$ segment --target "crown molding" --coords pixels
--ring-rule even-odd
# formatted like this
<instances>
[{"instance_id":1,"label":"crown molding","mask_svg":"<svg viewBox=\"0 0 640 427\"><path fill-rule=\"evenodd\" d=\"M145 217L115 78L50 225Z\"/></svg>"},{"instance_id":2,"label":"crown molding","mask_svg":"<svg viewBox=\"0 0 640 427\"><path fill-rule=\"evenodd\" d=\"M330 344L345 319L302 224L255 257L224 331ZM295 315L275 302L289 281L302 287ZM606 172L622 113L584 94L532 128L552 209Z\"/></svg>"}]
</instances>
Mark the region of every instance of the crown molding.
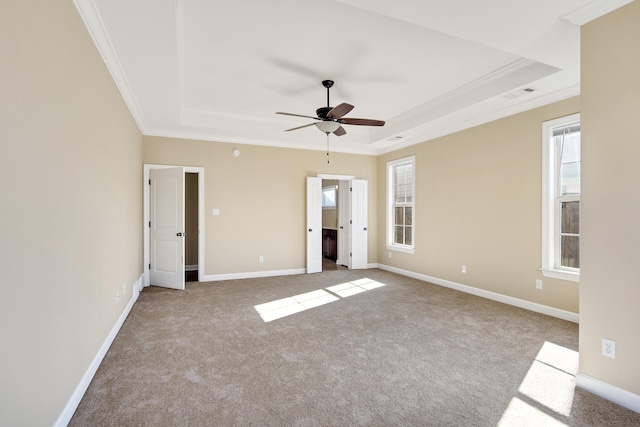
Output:
<instances>
[{"instance_id":1,"label":"crown molding","mask_svg":"<svg viewBox=\"0 0 640 427\"><path fill-rule=\"evenodd\" d=\"M95 44L123 99L134 119L140 131L144 134L147 127L141 111L126 77L121 64L118 58L99 13L97 6L93 0L72 0L79 14Z\"/></svg>"},{"instance_id":2,"label":"crown molding","mask_svg":"<svg viewBox=\"0 0 640 427\"><path fill-rule=\"evenodd\" d=\"M143 136L204 141L208 142L271 147L308 150L321 152L326 151L326 147L325 143L319 144L315 141L311 142L297 141L285 141L273 139L259 139L251 137L237 137L221 134L213 134L208 132L186 131L177 131L161 129L148 129ZM330 152L352 154L369 155L374 156L378 154L375 148L369 144L355 143L351 143L345 144L331 141Z\"/></svg>"},{"instance_id":3,"label":"crown molding","mask_svg":"<svg viewBox=\"0 0 640 427\"><path fill-rule=\"evenodd\" d=\"M541 96L512 105L508 107L492 111L487 114L467 120L456 122L453 126L439 127L429 132L422 132L414 137L406 139L401 142L390 147L385 147L376 151L376 155L381 155L415 145L458 132L514 115L580 95L580 85L578 84Z\"/></svg>"},{"instance_id":4,"label":"crown molding","mask_svg":"<svg viewBox=\"0 0 640 427\"><path fill-rule=\"evenodd\" d=\"M561 18L575 25L582 26L602 16L615 10L632 2L634 0L594 0L560 17Z\"/></svg>"}]
</instances>

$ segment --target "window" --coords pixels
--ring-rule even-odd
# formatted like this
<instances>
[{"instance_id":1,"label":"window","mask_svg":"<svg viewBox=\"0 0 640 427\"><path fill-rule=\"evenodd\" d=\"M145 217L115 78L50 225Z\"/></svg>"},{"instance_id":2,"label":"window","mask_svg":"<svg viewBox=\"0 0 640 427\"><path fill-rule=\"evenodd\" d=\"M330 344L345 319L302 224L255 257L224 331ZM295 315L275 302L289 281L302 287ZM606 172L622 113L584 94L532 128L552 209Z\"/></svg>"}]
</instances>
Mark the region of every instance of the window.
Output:
<instances>
[{"instance_id":1,"label":"window","mask_svg":"<svg viewBox=\"0 0 640 427\"><path fill-rule=\"evenodd\" d=\"M333 185L334 186L323 187L322 192L322 209L336 209L337 190L337 186Z\"/></svg>"},{"instance_id":2,"label":"window","mask_svg":"<svg viewBox=\"0 0 640 427\"><path fill-rule=\"evenodd\" d=\"M387 178L388 194L387 201L388 205L387 224L387 247L390 249L404 251L413 253L414 247L414 227L415 207L414 209L415 198L414 173L415 157L410 157L387 163Z\"/></svg>"},{"instance_id":3,"label":"window","mask_svg":"<svg viewBox=\"0 0 640 427\"><path fill-rule=\"evenodd\" d=\"M543 155L542 246L542 271L545 276L574 281L579 281L580 255L580 171L581 148L580 115L576 114L543 123Z\"/></svg>"}]
</instances>

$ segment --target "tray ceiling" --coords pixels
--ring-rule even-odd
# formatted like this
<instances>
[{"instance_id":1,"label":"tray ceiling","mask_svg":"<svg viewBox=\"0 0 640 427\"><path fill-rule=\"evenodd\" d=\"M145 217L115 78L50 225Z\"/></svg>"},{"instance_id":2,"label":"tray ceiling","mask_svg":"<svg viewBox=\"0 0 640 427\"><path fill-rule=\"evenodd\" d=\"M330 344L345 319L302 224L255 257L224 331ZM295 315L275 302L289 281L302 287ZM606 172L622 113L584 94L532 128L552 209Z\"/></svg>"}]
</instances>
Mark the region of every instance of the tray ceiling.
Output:
<instances>
[{"instance_id":1,"label":"tray ceiling","mask_svg":"<svg viewBox=\"0 0 640 427\"><path fill-rule=\"evenodd\" d=\"M229 1L195 0L74 0L77 7L143 134L229 142L324 150L327 137L313 126L289 133L283 130L312 122L308 119L275 115L276 110L314 116L316 108L326 106L326 93L320 82L326 78L336 81L331 91L331 105L347 102L356 107L347 117L363 117L384 120L388 123L380 128L345 126L348 135L333 137L332 150L366 154L380 154L579 94L580 34L579 26L630 1L538 0L534 2L521 0L450 1L314 0Z\"/></svg>"}]
</instances>

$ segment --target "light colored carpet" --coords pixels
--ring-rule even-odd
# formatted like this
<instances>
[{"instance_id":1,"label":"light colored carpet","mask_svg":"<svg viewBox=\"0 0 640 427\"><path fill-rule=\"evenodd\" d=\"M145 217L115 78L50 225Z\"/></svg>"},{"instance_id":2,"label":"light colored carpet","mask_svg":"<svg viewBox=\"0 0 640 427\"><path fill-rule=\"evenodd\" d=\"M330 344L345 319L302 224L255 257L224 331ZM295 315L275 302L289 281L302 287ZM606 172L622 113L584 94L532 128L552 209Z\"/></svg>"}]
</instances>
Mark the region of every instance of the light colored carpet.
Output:
<instances>
[{"instance_id":1,"label":"light colored carpet","mask_svg":"<svg viewBox=\"0 0 640 427\"><path fill-rule=\"evenodd\" d=\"M573 386L577 363L578 327L574 324L379 270L352 271L343 269L318 274L204 283L189 283L183 292L151 287L144 290L112 345L72 419L69 426L477 426L516 425L623 426L640 425L640 415Z\"/></svg>"}]
</instances>

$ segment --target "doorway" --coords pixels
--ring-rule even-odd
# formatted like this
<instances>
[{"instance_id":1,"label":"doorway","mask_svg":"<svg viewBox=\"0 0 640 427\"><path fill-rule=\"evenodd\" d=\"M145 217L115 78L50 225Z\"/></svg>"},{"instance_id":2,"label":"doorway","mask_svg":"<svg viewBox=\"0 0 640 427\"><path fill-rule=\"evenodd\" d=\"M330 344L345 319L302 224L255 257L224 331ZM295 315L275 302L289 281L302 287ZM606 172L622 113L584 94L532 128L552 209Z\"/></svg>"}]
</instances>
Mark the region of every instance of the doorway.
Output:
<instances>
[{"instance_id":1,"label":"doorway","mask_svg":"<svg viewBox=\"0 0 640 427\"><path fill-rule=\"evenodd\" d=\"M183 242L185 256L181 263L183 267L180 274L183 282L189 271L193 271L189 277L199 281L204 281L205 272L204 262L205 258L204 253L204 168L200 167L169 165L145 164L143 170L143 286L149 286L151 282L150 266L151 252L150 237L151 199L150 185L152 170L175 168L182 168L184 172L185 191L180 202L183 204L185 213L190 219L183 224L190 229L184 228L186 235Z\"/></svg>"},{"instance_id":2,"label":"doorway","mask_svg":"<svg viewBox=\"0 0 640 427\"><path fill-rule=\"evenodd\" d=\"M368 200L367 193L367 181L344 175L334 175L318 174L317 177L307 177L307 273L322 272L327 258L334 259L336 265L343 265L350 269L366 269L368 264L367 249L368 244L367 227ZM336 209L325 215L326 199L331 197L330 192L331 187L336 190L334 197L336 205ZM331 250L327 250L327 244L332 244Z\"/></svg>"},{"instance_id":3,"label":"doorway","mask_svg":"<svg viewBox=\"0 0 640 427\"><path fill-rule=\"evenodd\" d=\"M191 172L185 172L184 178L185 190L184 194L185 204L185 213L184 217L185 223L185 282L191 282L198 281L198 274L200 267L198 257L198 242L199 238L198 231L198 174Z\"/></svg>"},{"instance_id":4,"label":"doorway","mask_svg":"<svg viewBox=\"0 0 640 427\"><path fill-rule=\"evenodd\" d=\"M340 185L340 181L333 179L322 179L322 271L333 270L347 267L347 260L343 255L344 239L343 233L339 233L340 229L343 225L344 221L341 220L341 215L346 208L346 204L342 199L344 187Z\"/></svg>"}]
</instances>

